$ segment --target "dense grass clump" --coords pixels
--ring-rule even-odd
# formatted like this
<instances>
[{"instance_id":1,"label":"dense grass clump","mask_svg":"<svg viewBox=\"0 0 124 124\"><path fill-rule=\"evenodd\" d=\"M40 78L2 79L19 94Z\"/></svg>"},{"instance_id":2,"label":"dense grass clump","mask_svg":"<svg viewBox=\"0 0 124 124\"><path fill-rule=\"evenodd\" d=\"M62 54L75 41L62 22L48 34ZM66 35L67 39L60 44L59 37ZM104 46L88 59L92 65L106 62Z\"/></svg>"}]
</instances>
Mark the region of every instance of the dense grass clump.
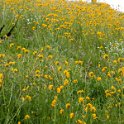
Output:
<instances>
[{"instance_id":1,"label":"dense grass clump","mask_svg":"<svg viewBox=\"0 0 124 124\"><path fill-rule=\"evenodd\" d=\"M3 124L124 124L124 61L124 14L112 9L108 4L102 3L90 3L90 4L82 2L68 2L64 0L17 0L0 0L0 77L0 123Z\"/></svg>"}]
</instances>

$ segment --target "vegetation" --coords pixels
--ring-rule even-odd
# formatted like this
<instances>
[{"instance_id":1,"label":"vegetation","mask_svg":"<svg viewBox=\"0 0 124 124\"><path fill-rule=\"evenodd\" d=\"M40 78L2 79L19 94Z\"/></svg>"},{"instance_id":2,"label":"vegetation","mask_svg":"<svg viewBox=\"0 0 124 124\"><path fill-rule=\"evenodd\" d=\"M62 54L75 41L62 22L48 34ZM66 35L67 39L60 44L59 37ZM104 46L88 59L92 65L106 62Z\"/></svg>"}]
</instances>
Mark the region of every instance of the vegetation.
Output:
<instances>
[{"instance_id":1,"label":"vegetation","mask_svg":"<svg viewBox=\"0 0 124 124\"><path fill-rule=\"evenodd\" d=\"M64 0L0 0L0 77L0 123L3 124L124 124L123 114L124 116L124 47L124 14L110 8L110 6L104 3L92 3L90 4L82 2L68 2Z\"/></svg>"}]
</instances>

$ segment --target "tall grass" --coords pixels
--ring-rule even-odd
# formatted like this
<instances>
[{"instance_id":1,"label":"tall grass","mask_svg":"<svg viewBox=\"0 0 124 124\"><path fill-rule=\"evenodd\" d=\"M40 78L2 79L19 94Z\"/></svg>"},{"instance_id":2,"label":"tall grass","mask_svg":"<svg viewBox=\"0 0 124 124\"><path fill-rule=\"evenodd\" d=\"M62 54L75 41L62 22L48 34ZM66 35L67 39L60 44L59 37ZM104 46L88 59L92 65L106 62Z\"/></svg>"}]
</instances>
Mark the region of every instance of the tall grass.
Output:
<instances>
[{"instance_id":1,"label":"tall grass","mask_svg":"<svg viewBox=\"0 0 124 124\"><path fill-rule=\"evenodd\" d=\"M124 112L124 82L123 84L124 76L124 52L123 48L124 44L124 14L111 9L110 6L104 3L95 3L89 4L82 2L69 2L62 0L59 1L53 0L0 0L0 27L5 26L1 31L0 36L1 37L0 42L0 123L3 124L73 124L123 124L124 120L123 116ZM7 33L11 30L14 25L14 29L9 37Z\"/></svg>"}]
</instances>

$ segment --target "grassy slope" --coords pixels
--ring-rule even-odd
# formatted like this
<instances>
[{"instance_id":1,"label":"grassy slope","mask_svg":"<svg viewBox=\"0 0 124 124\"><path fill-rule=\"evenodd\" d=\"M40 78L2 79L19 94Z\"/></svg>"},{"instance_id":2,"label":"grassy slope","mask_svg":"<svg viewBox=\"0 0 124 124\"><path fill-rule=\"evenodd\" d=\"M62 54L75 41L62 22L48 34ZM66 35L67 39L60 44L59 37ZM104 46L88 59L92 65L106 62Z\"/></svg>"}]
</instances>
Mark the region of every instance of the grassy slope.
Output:
<instances>
[{"instance_id":1,"label":"grassy slope","mask_svg":"<svg viewBox=\"0 0 124 124\"><path fill-rule=\"evenodd\" d=\"M106 4L88 4L80 2L67 2L61 1L57 2L46 0L48 1L32 1L28 0L26 1L6 0L4 1L0 0L0 26L5 25L5 28L1 31L1 36L4 36L11 28L18 19L18 22L12 33L12 35L4 40L0 40L0 114L0 122L4 124L14 123L49 124L76 124L74 123L83 124L85 122L88 124L123 124L124 96L123 92L124 88L123 80L124 72L123 66L124 57L123 59L124 24L123 13L119 13L112 9ZM70 113L74 113L74 117L70 118ZM70 104L70 108L66 106Z\"/></svg>"}]
</instances>

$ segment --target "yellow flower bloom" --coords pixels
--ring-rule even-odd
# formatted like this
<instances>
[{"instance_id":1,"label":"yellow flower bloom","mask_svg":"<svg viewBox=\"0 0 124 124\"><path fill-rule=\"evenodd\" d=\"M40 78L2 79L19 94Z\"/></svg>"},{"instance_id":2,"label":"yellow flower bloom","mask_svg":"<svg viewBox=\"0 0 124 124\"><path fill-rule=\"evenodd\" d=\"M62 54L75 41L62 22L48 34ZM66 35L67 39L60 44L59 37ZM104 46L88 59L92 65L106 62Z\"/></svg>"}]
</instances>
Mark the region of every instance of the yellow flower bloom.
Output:
<instances>
[{"instance_id":1,"label":"yellow flower bloom","mask_svg":"<svg viewBox=\"0 0 124 124\"><path fill-rule=\"evenodd\" d=\"M30 119L30 117L27 113L27 116L26 114L24 118L25 120Z\"/></svg>"},{"instance_id":2,"label":"yellow flower bloom","mask_svg":"<svg viewBox=\"0 0 124 124\"><path fill-rule=\"evenodd\" d=\"M64 82L64 86L67 86L69 84L69 80L67 79L65 79Z\"/></svg>"},{"instance_id":3,"label":"yellow flower bloom","mask_svg":"<svg viewBox=\"0 0 124 124\"><path fill-rule=\"evenodd\" d=\"M84 90L79 90L78 89L77 94L81 94L85 92Z\"/></svg>"},{"instance_id":4,"label":"yellow flower bloom","mask_svg":"<svg viewBox=\"0 0 124 124\"><path fill-rule=\"evenodd\" d=\"M62 67L60 65L58 68L58 71L61 71L62 69Z\"/></svg>"},{"instance_id":5,"label":"yellow flower bloom","mask_svg":"<svg viewBox=\"0 0 124 124\"><path fill-rule=\"evenodd\" d=\"M78 80L76 79L74 80L73 81L74 84L78 83Z\"/></svg>"},{"instance_id":6,"label":"yellow flower bloom","mask_svg":"<svg viewBox=\"0 0 124 124\"><path fill-rule=\"evenodd\" d=\"M86 96L86 100L90 100L90 97L88 96Z\"/></svg>"},{"instance_id":7,"label":"yellow flower bloom","mask_svg":"<svg viewBox=\"0 0 124 124\"><path fill-rule=\"evenodd\" d=\"M99 118L97 117L96 114L92 114L92 118L95 119Z\"/></svg>"},{"instance_id":8,"label":"yellow flower bloom","mask_svg":"<svg viewBox=\"0 0 124 124\"><path fill-rule=\"evenodd\" d=\"M66 109L69 109L71 105L69 104L71 103L67 103L66 105Z\"/></svg>"},{"instance_id":9,"label":"yellow flower bloom","mask_svg":"<svg viewBox=\"0 0 124 124\"><path fill-rule=\"evenodd\" d=\"M64 109L60 109L59 113L62 114L64 113Z\"/></svg>"},{"instance_id":10,"label":"yellow flower bloom","mask_svg":"<svg viewBox=\"0 0 124 124\"><path fill-rule=\"evenodd\" d=\"M4 58L5 56L5 54L0 54L0 58Z\"/></svg>"},{"instance_id":11,"label":"yellow flower bloom","mask_svg":"<svg viewBox=\"0 0 124 124\"><path fill-rule=\"evenodd\" d=\"M107 59L106 60L109 58L108 54L104 54L103 57L103 59Z\"/></svg>"},{"instance_id":12,"label":"yellow flower bloom","mask_svg":"<svg viewBox=\"0 0 124 124\"><path fill-rule=\"evenodd\" d=\"M79 103L83 103L84 102L84 98L83 97L79 97L78 100Z\"/></svg>"},{"instance_id":13,"label":"yellow flower bloom","mask_svg":"<svg viewBox=\"0 0 124 124\"><path fill-rule=\"evenodd\" d=\"M70 74L68 70L64 70L64 75L65 73L66 78L70 78Z\"/></svg>"},{"instance_id":14,"label":"yellow flower bloom","mask_svg":"<svg viewBox=\"0 0 124 124\"><path fill-rule=\"evenodd\" d=\"M82 65L83 63L83 61L79 60L74 62L76 63L74 64Z\"/></svg>"},{"instance_id":15,"label":"yellow flower bloom","mask_svg":"<svg viewBox=\"0 0 124 124\"><path fill-rule=\"evenodd\" d=\"M75 114L74 113L70 113L70 119L74 118Z\"/></svg>"},{"instance_id":16,"label":"yellow flower bloom","mask_svg":"<svg viewBox=\"0 0 124 124\"><path fill-rule=\"evenodd\" d=\"M97 77L97 81L101 81L103 79L101 77Z\"/></svg>"},{"instance_id":17,"label":"yellow flower bloom","mask_svg":"<svg viewBox=\"0 0 124 124\"><path fill-rule=\"evenodd\" d=\"M21 120L20 122L19 120L17 124L21 124Z\"/></svg>"},{"instance_id":18,"label":"yellow flower bloom","mask_svg":"<svg viewBox=\"0 0 124 124\"><path fill-rule=\"evenodd\" d=\"M60 93L61 91L60 87L57 88L57 93Z\"/></svg>"},{"instance_id":19,"label":"yellow flower bloom","mask_svg":"<svg viewBox=\"0 0 124 124\"><path fill-rule=\"evenodd\" d=\"M50 90L54 89L53 88L53 85L49 85L48 88Z\"/></svg>"},{"instance_id":20,"label":"yellow flower bloom","mask_svg":"<svg viewBox=\"0 0 124 124\"><path fill-rule=\"evenodd\" d=\"M18 54L17 57L18 59L22 58L22 54Z\"/></svg>"},{"instance_id":21,"label":"yellow flower bloom","mask_svg":"<svg viewBox=\"0 0 124 124\"><path fill-rule=\"evenodd\" d=\"M25 98L25 100L30 101L32 100L32 97L28 95L26 95Z\"/></svg>"},{"instance_id":22,"label":"yellow flower bloom","mask_svg":"<svg viewBox=\"0 0 124 124\"><path fill-rule=\"evenodd\" d=\"M36 28L34 25L32 28L33 32Z\"/></svg>"},{"instance_id":23,"label":"yellow flower bloom","mask_svg":"<svg viewBox=\"0 0 124 124\"><path fill-rule=\"evenodd\" d=\"M75 122L78 124L85 124L87 123L79 119Z\"/></svg>"},{"instance_id":24,"label":"yellow flower bloom","mask_svg":"<svg viewBox=\"0 0 124 124\"><path fill-rule=\"evenodd\" d=\"M93 72L89 72L89 74L88 74L90 78L93 78L95 76Z\"/></svg>"},{"instance_id":25,"label":"yellow flower bloom","mask_svg":"<svg viewBox=\"0 0 124 124\"><path fill-rule=\"evenodd\" d=\"M105 72L107 68L108 67L103 67L102 70L102 72Z\"/></svg>"},{"instance_id":26,"label":"yellow flower bloom","mask_svg":"<svg viewBox=\"0 0 124 124\"><path fill-rule=\"evenodd\" d=\"M45 24L40 25L44 28L46 28L48 26Z\"/></svg>"}]
</instances>

